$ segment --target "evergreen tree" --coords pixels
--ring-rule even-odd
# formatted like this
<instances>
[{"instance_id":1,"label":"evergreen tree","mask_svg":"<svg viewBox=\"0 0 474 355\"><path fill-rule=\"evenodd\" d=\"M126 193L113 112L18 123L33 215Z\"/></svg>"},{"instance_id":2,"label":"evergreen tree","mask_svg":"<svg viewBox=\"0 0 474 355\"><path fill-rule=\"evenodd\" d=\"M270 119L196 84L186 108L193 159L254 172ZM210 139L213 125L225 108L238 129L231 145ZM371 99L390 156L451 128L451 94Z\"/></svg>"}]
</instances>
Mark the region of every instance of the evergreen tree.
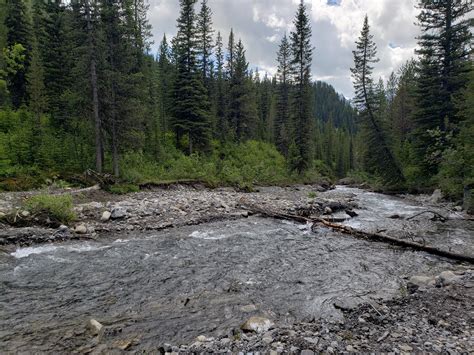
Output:
<instances>
[{"instance_id":1,"label":"evergreen tree","mask_svg":"<svg viewBox=\"0 0 474 355\"><path fill-rule=\"evenodd\" d=\"M405 179L392 151L388 139L387 135L377 114L378 104L378 98L374 91L373 80L371 76L373 69L372 65L379 61L376 57L377 49L369 30L368 18L366 15L360 37L356 44L356 49L353 53L354 57L354 68L351 68L355 93L354 101L357 106L364 129L366 139L367 149L370 153L367 157L367 168L374 171L383 178L386 183L396 183L403 182Z\"/></svg>"},{"instance_id":2,"label":"evergreen tree","mask_svg":"<svg viewBox=\"0 0 474 355\"><path fill-rule=\"evenodd\" d=\"M42 17L39 19L41 28L38 37L39 48L44 68L44 78L46 91L53 122L58 128L69 129L67 120L69 115L66 109L67 105L67 96L68 90L71 86L71 69L72 65L71 50L71 46L70 29L67 20L67 14L65 6L60 0L56 0L43 3L42 13L37 15Z\"/></svg>"},{"instance_id":3,"label":"evergreen tree","mask_svg":"<svg viewBox=\"0 0 474 355\"><path fill-rule=\"evenodd\" d=\"M178 143L181 144L181 139L184 135L188 140L188 153L192 155L195 147L199 150L204 150L208 149L210 141L210 106L206 90L202 82L201 73L198 67L197 57L199 44L196 25L196 17L194 7L196 0L180 0L180 16L178 19L178 31L176 39L177 75L175 85L174 120L173 127L177 137Z\"/></svg>"},{"instance_id":4,"label":"evergreen tree","mask_svg":"<svg viewBox=\"0 0 474 355\"><path fill-rule=\"evenodd\" d=\"M287 156L290 142L290 138L292 134L291 130L290 109L290 93L291 83L290 79L291 71L291 49L286 33L281 42L277 56L278 64L278 69L277 73L278 83L276 105L276 113L274 129L275 142L280 152L286 156Z\"/></svg>"},{"instance_id":5,"label":"evergreen tree","mask_svg":"<svg viewBox=\"0 0 474 355\"><path fill-rule=\"evenodd\" d=\"M171 51L165 34L160 45L158 59L159 83L160 113L161 121L160 125L163 132L167 132L171 120L173 95L173 87L175 68L171 61Z\"/></svg>"},{"instance_id":6,"label":"evergreen tree","mask_svg":"<svg viewBox=\"0 0 474 355\"><path fill-rule=\"evenodd\" d=\"M293 164L292 169L301 173L306 170L311 166L312 157L311 130L311 94L310 89L312 56L313 52L313 48L311 44L311 38L312 32L309 18L306 7L303 0L301 0L294 22L295 30L290 34L292 55L292 79L294 86L292 101L292 113L294 124L294 139L296 156L293 157Z\"/></svg>"},{"instance_id":7,"label":"evergreen tree","mask_svg":"<svg viewBox=\"0 0 474 355\"><path fill-rule=\"evenodd\" d=\"M211 65L211 59L213 52L213 35L214 31L212 27L212 12L208 4L208 0L202 0L201 7L197 22L198 43L199 59L199 66L201 70L203 79L206 87L209 91L211 73L210 69Z\"/></svg>"},{"instance_id":8,"label":"evergreen tree","mask_svg":"<svg viewBox=\"0 0 474 355\"><path fill-rule=\"evenodd\" d=\"M251 79L248 72L248 63L245 56L245 50L242 42L240 39L235 47L234 67L230 87L230 95L229 114L232 125L237 141L244 141L255 137L257 116L257 109L255 101L255 94Z\"/></svg>"},{"instance_id":9,"label":"evergreen tree","mask_svg":"<svg viewBox=\"0 0 474 355\"><path fill-rule=\"evenodd\" d=\"M21 45L24 50L22 54L24 57L21 67L14 71L9 71L7 77L7 85L10 95L13 107L18 108L23 104L28 104L27 91L27 81L26 77L29 67L31 55L31 25L29 21L26 4L23 0L8 0L6 4L6 11L5 24L7 28L7 40L6 44L9 51L12 51L16 45Z\"/></svg>"},{"instance_id":10,"label":"evergreen tree","mask_svg":"<svg viewBox=\"0 0 474 355\"><path fill-rule=\"evenodd\" d=\"M432 175L436 173L444 149L449 146L450 136L457 131L457 126L459 119L454 99L466 86L468 68L465 64L469 61L469 46L472 35L470 29L471 20L468 15L473 11L473 4L471 0L453 0L437 1L419 0L420 13L417 18L423 34L418 38L420 61L418 75L417 98L418 103L415 118L415 142L419 164L425 174Z\"/></svg>"},{"instance_id":11,"label":"evergreen tree","mask_svg":"<svg viewBox=\"0 0 474 355\"><path fill-rule=\"evenodd\" d=\"M228 80L231 80L234 74L235 54L235 42L233 29L231 27L231 31L229 37L227 49L227 59L226 57L227 63L227 76Z\"/></svg>"},{"instance_id":12,"label":"evergreen tree","mask_svg":"<svg viewBox=\"0 0 474 355\"><path fill-rule=\"evenodd\" d=\"M225 140L228 134L229 128L229 124L227 120L226 99L226 90L224 60L224 54L222 37L220 32L218 32L216 43L216 48L215 52L216 58L216 88L217 91L216 96L216 113L218 122L217 125L217 136L223 141Z\"/></svg>"}]
</instances>

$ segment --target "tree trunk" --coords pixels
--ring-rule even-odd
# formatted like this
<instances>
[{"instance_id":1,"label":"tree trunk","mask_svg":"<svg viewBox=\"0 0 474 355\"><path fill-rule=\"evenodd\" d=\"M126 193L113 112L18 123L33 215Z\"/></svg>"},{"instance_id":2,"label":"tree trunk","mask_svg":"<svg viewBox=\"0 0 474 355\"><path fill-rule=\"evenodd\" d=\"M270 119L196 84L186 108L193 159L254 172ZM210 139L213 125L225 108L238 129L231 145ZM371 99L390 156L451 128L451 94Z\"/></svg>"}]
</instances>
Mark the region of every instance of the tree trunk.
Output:
<instances>
[{"instance_id":1,"label":"tree trunk","mask_svg":"<svg viewBox=\"0 0 474 355\"><path fill-rule=\"evenodd\" d=\"M101 128L102 124L99 112L98 83L96 65L95 54L94 35L92 31L92 27L89 1L85 0L85 9L87 24L87 28L89 40L90 62L90 76L92 91L92 104L94 120L95 136L95 149L96 171L100 173L103 171L103 148Z\"/></svg>"}]
</instances>

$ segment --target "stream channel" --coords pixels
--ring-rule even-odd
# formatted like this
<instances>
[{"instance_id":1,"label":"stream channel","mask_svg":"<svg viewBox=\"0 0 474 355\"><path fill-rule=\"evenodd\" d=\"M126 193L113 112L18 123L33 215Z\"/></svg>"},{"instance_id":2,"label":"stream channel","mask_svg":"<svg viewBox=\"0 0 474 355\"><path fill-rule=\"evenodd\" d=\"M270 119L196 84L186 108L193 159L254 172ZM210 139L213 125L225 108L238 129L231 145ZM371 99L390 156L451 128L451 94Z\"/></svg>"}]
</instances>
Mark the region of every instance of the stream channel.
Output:
<instances>
[{"instance_id":1,"label":"stream channel","mask_svg":"<svg viewBox=\"0 0 474 355\"><path fill-rule=\"evenodd\" d=\"M216 336L228 334L252 315L264 316L280 324L320 319L337 319L342 316L333 304L356 304L368 299L389 298L402 294L407 277L414 275L432 275L454 267L448 260L423 253L356 239L320 227L314 234L309 227L290 222L252 217L245 219L179 228L166 231L125 237L117 235L100 242L78 242L20 248L9 255L0 255L0 352L82 352L99 340L86 331L87 320L94 318L107 327L99 342L110 344L134 338L137 344L134 349L152 350L167 342L178 344L192 342L197 335ZM408 217L424 210L422 205L406 200L338 186L337 192L352 195L360 207L359 216L346 223L361 230L398 229L402 232L408 225L387 218L395 213ZM424 226L420 221L420 229L439 245L456 244L462 250L472 252L474 226L456 221L449 225L431 222Z\"/></svg>"}]
</instances>

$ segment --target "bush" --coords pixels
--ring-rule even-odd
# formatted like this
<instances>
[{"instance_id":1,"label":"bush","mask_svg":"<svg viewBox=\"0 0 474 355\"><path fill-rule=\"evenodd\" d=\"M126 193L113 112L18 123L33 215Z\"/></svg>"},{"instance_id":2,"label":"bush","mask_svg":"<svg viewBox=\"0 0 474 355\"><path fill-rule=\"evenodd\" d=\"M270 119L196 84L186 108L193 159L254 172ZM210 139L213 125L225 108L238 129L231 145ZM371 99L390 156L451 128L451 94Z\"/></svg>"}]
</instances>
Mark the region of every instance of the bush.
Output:
<instances>
[{"instance_id":1,"label":"bush","mask_svg":"<svg viewBox=\"0 0 474 355\"><path fill-rule=\"evenodd\" d=\"M37 195L26 200L23 207L34 216L47 216L51 221L66 224L72 221L76 218L73 208L73 201L71 196L67 195Z\"/></svg>"}]
</instances>

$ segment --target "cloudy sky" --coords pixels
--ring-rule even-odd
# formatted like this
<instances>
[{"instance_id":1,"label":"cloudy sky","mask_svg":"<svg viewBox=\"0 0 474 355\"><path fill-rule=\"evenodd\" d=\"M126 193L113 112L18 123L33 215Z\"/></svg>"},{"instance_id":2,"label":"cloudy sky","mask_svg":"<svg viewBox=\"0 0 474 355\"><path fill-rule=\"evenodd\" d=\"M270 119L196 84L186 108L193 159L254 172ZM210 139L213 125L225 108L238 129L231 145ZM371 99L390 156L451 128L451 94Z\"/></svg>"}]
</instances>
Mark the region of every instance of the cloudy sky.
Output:
<instances>
[{"instance_id":1,"label":"cloudy sky","mask_svg":"<svg viewBox=\"0 0 474 355\"><path fill-rule=\"evenodd\" d=\"M380 61L376 66L375 75L386 78L392 70L397 70L401 64L414 55L418 30L414 24L417 11L414 6L416 0L306 0L311 13L313 34L312 42L315 48L313 63L313 75L315 79L326 81L347 97L352 97L353 93L349 69L352 64L352 52L355 40L359 36L365 13L369 15L369 22L377 44ZM226 43L231 26L237 36L242 39L247 50L247 58L253 68L258 67L261 72L276 73L276 52L283 33L292 31L292 23L299 0L208 0L213 12L214 29L222 33ZM149 0L150 8L149 19L153 27L155 52L164 33L170 38L176 34L175 24L179 13L178 0Z\"/></svg>"}]
</instances>

